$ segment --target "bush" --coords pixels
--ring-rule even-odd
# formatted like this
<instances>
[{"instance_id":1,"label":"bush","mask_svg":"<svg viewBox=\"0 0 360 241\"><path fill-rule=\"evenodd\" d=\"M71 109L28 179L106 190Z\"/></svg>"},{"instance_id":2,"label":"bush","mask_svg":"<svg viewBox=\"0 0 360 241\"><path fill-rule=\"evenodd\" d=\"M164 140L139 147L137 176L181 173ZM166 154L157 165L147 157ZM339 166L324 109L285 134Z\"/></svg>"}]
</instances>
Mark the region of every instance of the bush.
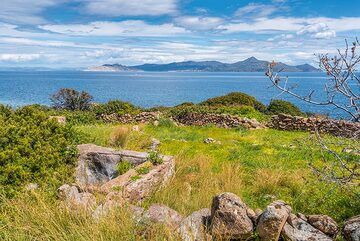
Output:
<instances>
[{"instance_id":1,"label":"bush","mask_svg":"<svg viewBox=\"0 0 360 241\"><path fill-rule=\"evenodd\" d=\"M267 108L267 111L271 114L288 114L294 116L304 116L305 114L296 106L290 102L282 100L272 100Z\"/></svg>"},{"instance_id":2,"label":"bush","mask_svg":"<svg viewBox=\"0 0 360 241\"><path fill-rule=\"evenodd\" d=\"M235 106L251 106L257 109L264 109L264 105L256 100L255 98L246 94L238 92L233 92L223 96L220 96L208 99L205 101L200 103L200 105L210 106L213 107L230 106L234 107Z\"/></svg>"},{"instance_id":3,"label":"bush","mask_svg":"<svg viewBox=\"0 0 360 241\"><path fill-rule=\"evenodd\" d=\"M163 159L160 157L159 153L155 151L151 151L148 156L147 159L149 161L154 165L159 165L163 163Z\"/></svg>"},{"instance_id":4,"label":"bush","mask_svg":"<svg viewBox=\"0 0 360 241\"><path fill-rule=\"evenodd\" d=\"M111 144L114 146L124 148L126 144L131 131L130 130L129 128L124 126L119 126L121 127L116 128L111 135Z\"/></svg>"},{"instance_id":5,"label":"bush","mask_svg":"<svg viewBox=\"0 0 360 241\"><path fill-rule=\"evenodd\" d=\"M90 108L91 102L93 98L89 93L83 91L79 92L73 89L63 88L56 93L52 95L50 99L53 103L53 107L57 109L76 110L87 110Z\"/></svg>"},{"instance_id":6,"label":"bush","mask_svg":"<svg viewBox=\"0 0 360 241\"><path fill-rule=\"evenodd\" d=\"M122 175L124 174L128 171L133 167L131 163L127 161L122 161L118 163L116 168L118 175Z\"/></svg>"},{"instance_id":7,"label":"bush","mask_svg":"<svg viewBox=\"0 0 360 241\"><path fill-rule=\"evenodd\" d=\"M255 108L257 110L263 112L266 110L266 106L264 105L253 97L244 93L237 92L233 92L226 95L217 97L211 98L199 104L201 105L214 106L251 106Z\"/></svg>"},{"instance_id":8,"label":"bush","mask_svg":"<svg viewBox=\"0 0 360 241\"><path fill-rule=\"evenodd\" d=\"M141 110L140 108L135 106L131 103L118 100L112 100L104 104L97 104L92 107L92 109L97 115L106 114L106 115L113 114L115 113L120 115L129 114L138 114Z\"/></svg>"},{"instance_id":9,"label":"bush","mask_svg":"<svg viewBox=\"0 0 360 241\"><path fill-rule=\"evenodd\" d=\"M77 137L72 129L68 126L62 126L53 120L49 120L48 116L42 111L35 107L25 107L15 111L2 106L0 109L0 178L1 194L10 197L15 195L29 183L37 183L39 186L54 192L58 186L67 181L71 181L74 165L76 162L76 147Z\"/></svg>"}]
</instances>

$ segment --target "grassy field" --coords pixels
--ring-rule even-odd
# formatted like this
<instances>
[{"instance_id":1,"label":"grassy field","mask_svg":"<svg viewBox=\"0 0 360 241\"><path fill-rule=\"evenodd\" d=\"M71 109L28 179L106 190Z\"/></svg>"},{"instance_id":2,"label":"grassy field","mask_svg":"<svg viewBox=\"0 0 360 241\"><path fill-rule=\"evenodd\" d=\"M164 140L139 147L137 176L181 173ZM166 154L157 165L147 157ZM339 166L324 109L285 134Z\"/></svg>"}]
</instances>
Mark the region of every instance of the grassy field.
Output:
<instances>
[{"instance_id":1,"label":"grassy field","mask_svg":"<svg viewBox=\"0 0 360 241\"><path fill-rule=\"evenodd\" d=\"M142 205L146 207L152 203L162 203L176 210L184 216L204 207L210 207L213 196L222 192L232 192L238 195L252 208L264 209L272 200L281 199L289 203L295 212L307 214L328 214L339 222L360 213L359 189L343 189L320 181L313 174L308 165L310 161L317 161L321 157L319 152L304 145L309 143L309 134L301 132L285 132L269 129L248 131L243 129L224 129L213 127L177 127L163 120L159 126L145 125L140 126L140 131L128 131L124 139L124 148L142 151L147 150L151 142L151 138L156 138L161 141L160 153L176 156L176 174L167 187L157 192ZM85 214L72 214L59 207L58 201L38 193L26 195L22 198L5 202L1 208L0 231L0 240L121 240L169 240L178 238L165 228L157 226L140 226L132 222L125 210L97 223ZM81 134L83 143L93 143L103 146L113 146L113 139L120 127L124 130L124 126L110 125L88 125L75 127ZM204 139L210 137L215 139L217 143L205 144ZM125 126L130 130L132 126Z\"/></svg>"}]
</instances>

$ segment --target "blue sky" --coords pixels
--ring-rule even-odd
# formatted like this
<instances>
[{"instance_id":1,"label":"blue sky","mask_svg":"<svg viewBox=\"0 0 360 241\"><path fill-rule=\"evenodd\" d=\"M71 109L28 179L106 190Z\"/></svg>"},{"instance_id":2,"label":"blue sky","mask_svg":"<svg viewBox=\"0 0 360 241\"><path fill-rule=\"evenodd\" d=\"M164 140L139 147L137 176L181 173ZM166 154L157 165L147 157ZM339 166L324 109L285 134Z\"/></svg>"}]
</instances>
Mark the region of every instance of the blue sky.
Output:
<instances>
[{"instance_id":1,"label":"blue sky","mask_svg":"<svg viewBox=\"0 0 360 241\"><path fill-rule=\"evenodd\" d=\"M272 0L264 1L226 0L49 0L0 0L0 67L15 66L40 66L57 68L68 67L77 68L100 65L106 63L118 63L128 65L147 63L166 63L176 61L197 60L215 60L231 63L253 56L260 59L282 61L290 64L311 63L315 60L314 54L323 53L335 54L336 49L344 46L344 39L351 41L360 35L360 0Z\"/></svg>"}]
</instances>

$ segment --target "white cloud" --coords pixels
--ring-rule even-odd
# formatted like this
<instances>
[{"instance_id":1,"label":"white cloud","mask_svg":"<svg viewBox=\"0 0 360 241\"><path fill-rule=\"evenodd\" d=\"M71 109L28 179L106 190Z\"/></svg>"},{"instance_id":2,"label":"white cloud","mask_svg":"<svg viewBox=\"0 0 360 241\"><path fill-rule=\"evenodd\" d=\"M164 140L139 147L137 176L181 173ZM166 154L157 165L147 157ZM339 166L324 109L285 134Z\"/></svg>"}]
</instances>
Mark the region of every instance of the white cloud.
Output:
<instances>
[{"instance_id":1,"label":"white cloud","mask_svg":"<svg viewBox=\"0 0 360 241\"><path fill-rule=\"evenodd\" d=\"M45 8L50 7L63 2L63 0L1 0L0 7L1 5L0 16L0 20L5 22L21 24L38 24L46 22L43 18L39 16L40 14Z\"/></svg>"},{"instance_id":2,"label":"white cloud","mask_svg":"<svg viewBox=\"0 0 360 241\"><path fill-rule=\"evenodd\" d=\"M197 30L211 30L217 27L221 24L222 24L224 20L220 18L216 17L208 17L190 16L181 16L183 17L176 18L175 21L178 25L184 27L188 29Z\"/></svg>"},{"instance_id":3,"label":"white cloud","mask_svg":"<svg viewBox=\"0 0 360 241\"><path fill-rule=\"evenodd\" d=\"M32 61L40 58L42 56L39 54L0 54L0 61L13 62L23 62Z\"/></svg>"},{"instance_id":4,"label":"white cloud","mask_svg":"<svg viewBox=\"0 0 360 241\"><path fill-rule=\"evenodd\" d=\"M176 0L88 0L85 7L87 12L92 14L96 14L106 16L153 16L160 15L173 14L177 12L177 7Z\"/></svg>"},{"instance_id":5,"label":"white cloud","mask_svg":"<svg viewBox=\"0 0 360 241\"><path fill-rule=\"evenodd\" d=\"M299 32L300 34L303 32L310 33L310 32L314 33L317 31L335 31L335 32L360 30L360 17L356 17L350 18L351 17L337 18L292 18L279 17L275 18L258 18L251 22L232 22L219 26L219 28L224 29L227 33L243 32L286 31Z\"/></svg>"},{"instance_id":6,"label":"white cloud","mask_svg":"<svg viewBox=\"0 0 360 241\"><path fill-rule=\"evenodd\" d=\"M298 35L304 35L309 34L313 37L319 39L327 39L331 38L336 37L336 33L335 31L330 29L326 23L316 23L314 24L310 24L304 27L298 31L297 32Z\"/></svg>"},{"instance_id":7,"label":"white cloud","mask_svg":"<svg viewBox=\"0 0 360 241\"><path fill-rule=\"evenodd\" d=\"M56 33L78 36L167 36L179 34L183 34L187 32L184 28L175 26L174 24L169 23L157 25L152 25L145 22L141 20L127 20L129 21L113 22L92 22L88 24L79 24L57 25L45 25L39 26L39 28Z\"/></svg>"},{"instance_id":8,"label":"white cloud","mask_svg":"<svg viewBox=\"0 0 360 241\"><path fill-rule=\"evenodd\" d=\"M235 12L235 16L241 17L244 18L249 17L253 18L257 18L266 17L272 14L278 10L278 9L276 6L272 5L261 4L255 3L250 3L244 7L240 8Z\"/></svg>"}]
</instances>

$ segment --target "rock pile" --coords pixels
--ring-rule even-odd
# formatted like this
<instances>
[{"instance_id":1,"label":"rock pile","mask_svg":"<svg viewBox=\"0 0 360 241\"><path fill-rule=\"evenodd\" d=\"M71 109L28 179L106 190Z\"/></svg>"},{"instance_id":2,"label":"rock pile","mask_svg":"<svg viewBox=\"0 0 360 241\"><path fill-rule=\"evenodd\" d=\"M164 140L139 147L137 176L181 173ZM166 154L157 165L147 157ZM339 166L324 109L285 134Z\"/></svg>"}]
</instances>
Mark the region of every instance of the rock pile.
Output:
<instances>
[{"instance_id":1,"label":"rock pile","mask_svg":"<svg viewBox=\"0 0 360 241\"><path fill-rule=\"evenodd\" d=\"M116 113L110 114L109 115L103 114L99 118L103 120L106 122L110 122L108 123L114 122L118 122L123 124L138 123L152 123L160 118L161 113L159 112L141 112L140 114L134 115L128 114L120 115Z\"/></svg>"},{"instance_id":2,"label":"rock pile","mask_svg":"<svg viewBox=\"0 0 360 241\"><path fill-rule=\"evenodd\" d=\"M248 129L258 129L265 128L265 125L262 124L255 119L242 118L240 117L224 114L214 114L194 113L186 113L179 116L173 117L174 120L179 123L185 125L203 126L211 124L224 128L229 128L244 127Z\"/></svg>"},{"instance_id":3,"label":"rock pile","mask_svg":"<svg viewBox=\"0 0 360 241\"><path fill-rule=\"evenodd\" d=\"M274 115L271 120L268 124L269 127L281 130L291 131L295 130L308 131L312 132L316 130L323 133L327 133L331 134L335 136L346 137L350 138L356 136L360 139L360 123L351 122L340 120L336 120L324 118L316 118L314 117L310 118L306 118L297 116L293 116L282 114L278 115Z\"/></svg>"}]
</instances>

